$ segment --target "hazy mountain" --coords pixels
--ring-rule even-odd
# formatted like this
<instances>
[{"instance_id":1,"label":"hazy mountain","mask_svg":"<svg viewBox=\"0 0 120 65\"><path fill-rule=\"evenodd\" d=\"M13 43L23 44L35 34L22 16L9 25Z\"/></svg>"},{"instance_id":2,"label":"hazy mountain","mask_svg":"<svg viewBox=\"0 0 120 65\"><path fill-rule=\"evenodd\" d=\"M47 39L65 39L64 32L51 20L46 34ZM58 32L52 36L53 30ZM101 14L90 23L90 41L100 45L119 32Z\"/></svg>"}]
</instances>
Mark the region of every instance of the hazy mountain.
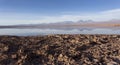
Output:
<instances>
[{"instance_id":1,"label":"hazy mountain","mask_svg":"<svg viewBox=\"0 0 120 65\"><path fill-rule=\"evenodd\" d=\"M77 21L77 23L90 23L95 21L92 20L81 20Z\"/></svg>"},{"instance_id":2,"label":"hazy mountain","mask_svg":"<svg viewBox=\"0 0 120 65\"><path fill-rule=\"evenodd\" d=\"M93 28L98 27L108 27L106 28L111 27L120 27L120 20L116 20L104 21L100 21L96 22L91 20L80 20L75 22L71 21L66 21L54 23L42 24L34 24L22 25L18 25L4 26L0 26L0 28L43 28L41 29L48 28L64 28L68 27L69 28L74 28L87 27L95 27ZM94 23L93 24L93 22L94 22Z\"/></svg>"},{"instance_id":3,"label":"hazy mountain","mask_svg":"<svg viewBox=\"0 0 120 65\"><path fill-rule=\"evenodd\" d=\"M62 22L50 23L48 24L71 24L75 22L72 21L62 21Z\"/></svg>"},{"instance_id":4,"label":"hazy mountain","mask_svg":"<svg viewBox=\"0 0 120 65\"><path fill-rule=\"evenodd\" d=\"M63 24L67 25L65 24L78 24L91 23L95 21L92 20L81 20L77 21L65 21L53 23L48 23L51 24L55 24L59 25Z\"/></svg>"}]
</instances>

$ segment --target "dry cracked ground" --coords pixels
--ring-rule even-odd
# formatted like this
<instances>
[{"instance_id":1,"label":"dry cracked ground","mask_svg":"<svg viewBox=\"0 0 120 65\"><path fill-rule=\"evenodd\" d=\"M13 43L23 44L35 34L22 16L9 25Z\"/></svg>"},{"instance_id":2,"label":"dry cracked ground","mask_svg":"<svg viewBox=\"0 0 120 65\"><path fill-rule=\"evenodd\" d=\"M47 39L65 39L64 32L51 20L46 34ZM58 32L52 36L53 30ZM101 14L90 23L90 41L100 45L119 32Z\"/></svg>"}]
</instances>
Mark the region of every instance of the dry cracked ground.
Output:
<instances>
[{"instance_id":1,"label":"dry cracked ground","mask_svg":"<svg viewBox=\"0 0 120 65\"><path fill-rule=\"evenodd\" d=\"M0 36L0 65L120 65L120 35L81 35L75 34L77 35L56 35L38 36L30 36L26 37L20 36L22 37L14 36Z\"/></svg>"}]
</instances>

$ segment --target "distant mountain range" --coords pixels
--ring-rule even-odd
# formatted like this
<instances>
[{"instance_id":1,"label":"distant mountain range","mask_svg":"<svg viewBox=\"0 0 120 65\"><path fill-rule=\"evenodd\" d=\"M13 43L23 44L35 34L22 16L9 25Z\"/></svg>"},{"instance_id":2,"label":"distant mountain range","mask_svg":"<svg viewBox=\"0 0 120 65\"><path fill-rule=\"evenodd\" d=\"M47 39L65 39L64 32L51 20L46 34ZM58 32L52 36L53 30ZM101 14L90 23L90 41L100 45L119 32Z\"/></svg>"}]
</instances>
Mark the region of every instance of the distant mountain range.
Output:
<instances>
[{"instance_id":1,"label":"distant mountain range","mask_svg":"<svg viewBox=\"0 0 120 65\"><path fill-rule=\"evenodd\" d=\"M18 25L4 26L0 26L0 28L38 28L42 29L47 28L67 28L65 27L70 28L74 28L87 27L98 27L102 28L100 27L104 28L102 27L107 28L116 27L120 27L120 20L116 20L104 21L100 22L102 21L95 22L97 21L89 20L80 20L75 22L73 21L66 21L54 23L50 23L44 24L46 23L40 24L32 24L22 25Z\"/></svg>"},{"instance_id":2,"label":"distant mountain range","mask_svg":"<svg viewBox=\"0 0 120 65\"><path fill-rule=\"evenodd\" d=\"M53 23L47 23L50 24L70 24L81 23L81 24L86 23L90 23L95 21L89 20L80 20L78 21L65 21Z\"/></svg>"}]
</instances>

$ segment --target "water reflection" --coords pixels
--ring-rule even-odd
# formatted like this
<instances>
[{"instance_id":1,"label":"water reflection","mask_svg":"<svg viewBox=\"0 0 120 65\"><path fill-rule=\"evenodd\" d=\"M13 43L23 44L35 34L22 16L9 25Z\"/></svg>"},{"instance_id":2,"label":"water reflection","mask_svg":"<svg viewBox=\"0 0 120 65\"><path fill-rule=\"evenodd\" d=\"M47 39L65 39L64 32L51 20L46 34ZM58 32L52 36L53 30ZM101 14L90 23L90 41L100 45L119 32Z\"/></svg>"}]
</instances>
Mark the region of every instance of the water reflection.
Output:
<instances>
[{"instance_id":1,"label":"water reflection","mask_svg":"<svg viewBox=\"0 0 120 65\"><path fill-rule=\"evenodd\" d=\"M56 29L22 29L10 28L8 29L0 29L0 35L11 35L24 36L28 36L41 35L56 34L120 34L120 30L118 29L112 29L98 28L76 28L78 29L71 28L67 28L61 29L63 28L59 29L58 28Z\"/></svg>"}]
</instances>

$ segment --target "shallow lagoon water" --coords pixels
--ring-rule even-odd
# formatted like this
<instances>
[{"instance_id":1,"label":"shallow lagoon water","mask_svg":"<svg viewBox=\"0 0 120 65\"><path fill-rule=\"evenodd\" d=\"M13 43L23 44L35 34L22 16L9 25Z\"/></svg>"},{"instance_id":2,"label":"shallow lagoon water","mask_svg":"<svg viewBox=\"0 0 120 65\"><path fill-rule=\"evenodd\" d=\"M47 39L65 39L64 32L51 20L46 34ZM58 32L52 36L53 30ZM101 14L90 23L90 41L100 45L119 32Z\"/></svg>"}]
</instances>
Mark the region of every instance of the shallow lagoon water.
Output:
<instances>
[{"instance_id":1,"label":"shallow lagoon water","mask_svg":"<svg viewBox=\"0 0 120 65\"><path fill-rule=\"evenodd\" d=\"M0 35L9 35L22 36L30 36L43 35L56 34L120 34L120 29L111 29L99 28L89 29L85 28L77 29L19 29L13 28L9 28L7 29L0 29Z\"/></svg>"}]
</instances>

